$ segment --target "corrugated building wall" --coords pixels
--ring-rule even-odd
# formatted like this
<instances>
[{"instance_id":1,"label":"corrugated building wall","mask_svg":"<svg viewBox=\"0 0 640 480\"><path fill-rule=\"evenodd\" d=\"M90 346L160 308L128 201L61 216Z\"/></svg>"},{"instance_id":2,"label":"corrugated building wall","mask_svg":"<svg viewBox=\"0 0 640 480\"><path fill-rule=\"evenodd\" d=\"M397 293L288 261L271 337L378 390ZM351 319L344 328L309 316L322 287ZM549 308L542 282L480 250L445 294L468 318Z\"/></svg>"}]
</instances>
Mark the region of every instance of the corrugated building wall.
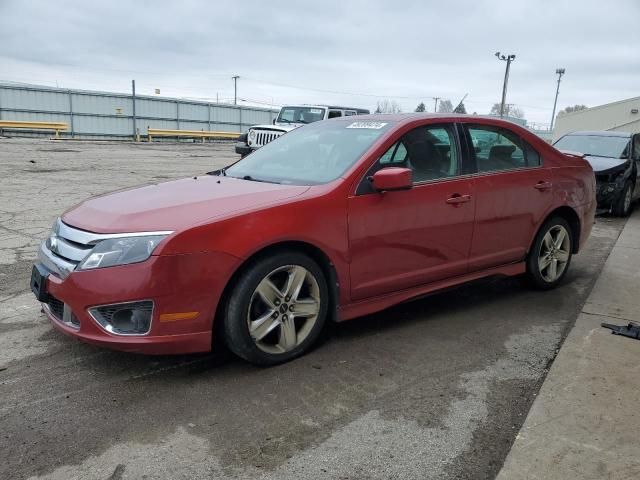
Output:
<instances>
[{"instance_id":1,"label":"corrugated building wall","mask_svg":"<svg viewBox=\"0 0 640 480\"><path fill-rule=\"evenodd\" d=\"M277 114L277 110L263 108L204 102L174 98L143 96L128 94L55 88L33 85L6 84L0 83L0 120L49 121L66 122L71 128L62 135L77 138L110 138L133 139L136 127L141 135L146 135L148 127L155 128L233 132L245 132L251 125L271 123ZM15 135L26 134L16 130Z\"/></svg>"},{"instance_id":2,"label":"corrugated building wall","mask_svg":"<svg viewBox=\"0 0 640 480\"><path fill-rule=\"evenodd\" d=\"M553 137L554 141L567 133L578 131L593 130L600 131L604 130L619 131L634 133L640 133L640 97L636 97L624 100L590 108L562 115L558 115L554 126Z\"/></svg>"}]
</instances>

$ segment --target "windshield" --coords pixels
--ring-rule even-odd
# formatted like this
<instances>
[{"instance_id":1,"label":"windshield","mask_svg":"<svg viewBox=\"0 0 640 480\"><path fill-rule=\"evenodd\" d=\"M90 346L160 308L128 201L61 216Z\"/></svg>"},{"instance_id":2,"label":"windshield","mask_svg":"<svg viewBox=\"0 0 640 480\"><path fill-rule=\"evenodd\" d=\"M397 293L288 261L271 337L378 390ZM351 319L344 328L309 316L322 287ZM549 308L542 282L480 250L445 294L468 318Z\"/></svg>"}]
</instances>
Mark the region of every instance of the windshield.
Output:
<instances>
[{"instance_id":1,"label":"windshield","mask_svg":"<svg viewBox=\"0 0 640 480\"><path fill-rule=\"evenodd\" d=\"M355 163L382 134L390 128L391 122L332 120L316 123L296 129L280 137L255 151L226 170L226 175L250 180L299 185L309 185L326 183L336 179Z\"/></svg>"},{"instance_id":2,"label":"windshield","mask_svg":"<svg viewBox=\"0 0 640 480\"><path fill-rule=\"evenodd\" d=\"M323 120L326 109L317 107L295 107L282 107L276 121L282 123L301 123L306 124Z\"/></svg>"},{"instance_id":3,"label":"windshield","mask_svg":"<svg viewBox=\"0 0 640 480\"><path fill-rule=\"evenodd\" d=\"M586 135L566 135L557 141L553 146L558 149L579 152L587 155L617 158L626 158L627 154L627 148L630 139L628 137L610 136Z\"/></svg>"}]
</instances>

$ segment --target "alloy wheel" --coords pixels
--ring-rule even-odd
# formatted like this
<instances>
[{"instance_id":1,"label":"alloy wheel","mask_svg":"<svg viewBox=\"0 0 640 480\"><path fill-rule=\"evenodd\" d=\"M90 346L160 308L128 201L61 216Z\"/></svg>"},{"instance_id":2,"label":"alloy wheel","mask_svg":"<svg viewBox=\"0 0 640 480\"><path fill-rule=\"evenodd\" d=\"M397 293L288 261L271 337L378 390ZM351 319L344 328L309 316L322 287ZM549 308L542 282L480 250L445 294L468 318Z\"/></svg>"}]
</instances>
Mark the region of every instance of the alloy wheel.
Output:
<instances>
[{"instance_id":1,"label":"alloy wheel","mask_svg":"<svg viewBox=\"0 0 640 480\"><path fill-rule=\"evenodd\" d=\"M545 281L551 283L560 278L566 268L569 261L571 252L570 237L569 233L565 227L561 225L553 225L544 236L541 245L538 260L538 266L540 274Z\"/></svg>"},{"instance_id":2,"label":"alloy wheel","mask_svg":"<svg viewBox=\"0 0 640 480\"><path fill-rule=\"evenodd\" d=\"M250 335L257 347L262 351L273 354L279 354L291 351L303 342L312 330L318 318L320 310L320 289L317 281L310 271L299 265L286 265L273 270L262 279L251 296L247 316L247 323Z\"/></svg>"}]
</instances>

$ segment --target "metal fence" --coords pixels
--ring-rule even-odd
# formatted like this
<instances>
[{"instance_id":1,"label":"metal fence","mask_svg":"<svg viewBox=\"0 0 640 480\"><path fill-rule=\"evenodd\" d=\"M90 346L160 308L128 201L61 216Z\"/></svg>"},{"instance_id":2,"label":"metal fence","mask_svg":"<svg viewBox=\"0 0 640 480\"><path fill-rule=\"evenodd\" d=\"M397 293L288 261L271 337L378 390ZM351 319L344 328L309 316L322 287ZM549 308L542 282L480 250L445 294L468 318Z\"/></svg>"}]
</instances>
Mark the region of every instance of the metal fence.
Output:
<instances>
[{"instance_id":1,"label":"metal fence","mask_svg":"<svg viewBox=\"0 0 640 480\"><path fill-rule=\"evenodd\" d=\"M196 101L184 99L135 95L135 87L130 94L66 89L5 83L0 83L0 120L46 121L67 122L70 129L62 135L69 137L80 138L133 139L137 131L145 136L148 128L219 131L228 132L245 132L251 125L271 123L278 111L273 109ZM16 132L16 135L37 135L37 132Z\"/></svg>"}]
</instances>

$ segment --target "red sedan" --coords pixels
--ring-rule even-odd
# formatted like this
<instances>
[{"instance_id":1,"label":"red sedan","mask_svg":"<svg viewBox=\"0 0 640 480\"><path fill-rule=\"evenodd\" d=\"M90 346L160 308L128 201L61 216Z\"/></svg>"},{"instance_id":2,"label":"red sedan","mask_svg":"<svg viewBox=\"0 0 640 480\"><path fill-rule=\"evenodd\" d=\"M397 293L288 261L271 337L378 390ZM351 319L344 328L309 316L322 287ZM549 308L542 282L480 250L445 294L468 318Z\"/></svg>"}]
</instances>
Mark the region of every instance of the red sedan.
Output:
<instances>
[{"instance_id":1,"label":"red sedan","mask_svg":"<svg viewBox=\"0 0 640 480\"><path fill-rule=\"evenodd\" d=\"M197 177L131 189L89 199L64 213L40 248L38 264L34 265L31 286L55 328L84 341L125 351L162 354L210 351L214 336L221 336L234 353L256 364L271 365L292 359L312 347L326 322L348 320L450 286L493 275L527 275L534 286L544 289L556 287L567 273L573 254L579 251L591 232L596 204L594 174L586 160L561 153L525 129L504 121L473 116L410 114L349 117L315 123L293 131L224 170Z\"/></svg>"}]
</instances>

